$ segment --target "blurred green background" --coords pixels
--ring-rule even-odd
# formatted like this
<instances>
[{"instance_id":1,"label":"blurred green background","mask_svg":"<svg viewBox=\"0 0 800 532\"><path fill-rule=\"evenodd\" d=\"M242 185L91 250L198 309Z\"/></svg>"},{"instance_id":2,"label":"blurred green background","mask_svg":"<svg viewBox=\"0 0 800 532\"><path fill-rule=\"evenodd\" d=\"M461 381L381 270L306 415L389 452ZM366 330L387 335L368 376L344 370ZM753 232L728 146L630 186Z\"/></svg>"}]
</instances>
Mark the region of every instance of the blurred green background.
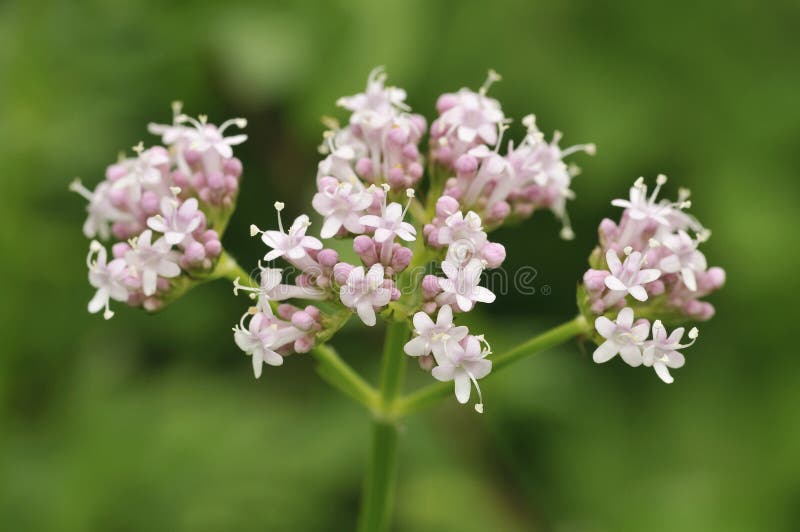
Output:
<instances>
[{"instance_id":1,"label":"blurred green background","mask_svg":"<svg viewBox=\"0 0 800 532\"><path fill-rule=\"evenodd\" d=\"M559 241L557 224L547 212L496 235L509 251L508 267L533 265L550 295L505 295L470 321L494 343L497 351L574 315L574 285L584 269L601 217L619 214L609 199L624 195L635 177L667 173L669 196L681 185L693 188L694 211L715 234L705 248L710 263L726 267L729 286L712 298L719 315L706 325L672 386L662 385L651 371L613 363L597 367L576 342L527 361L485 383L486 415L449 402L406 421L402 443L394 528L405 531L797 531L800 527L800 359L792 331L796 325L798 186L800 6L773 2L632 2L412 1L262 2L0 2L0 274L0 528L10 531L347 530L354 526L368 437L367 415L317 380L308 357L298 356L254 381L249 362L233 345L230 330L245 306L223 281L199 288L155 318L121 306L111 323L84 312L90 291L85 272L84 201L66 188L76 174L94 186L117 153L145 139L147 121L169 121L169 101L182 98L190 114L208 113L212 121L245 115L250 139L238 152L245 165L244 193L224 244L250 269L264 250L246 235L249 223L271 224L275 199L285 200L290 216L310 209L323 114L333 114L336 97L360 91L372 66L387 65L391 83L407 88L412 108L431 117L437 93L480 84L491 66L505 76L491 91L512 117L535 111L544 130L564 130L566 144L596 141L598 156L574 158L585 171L573 184L578 196L570 208L578 239ZM353 365L374 377L382 331L353 326L333 342ZM410 388L430 379L412 368Z\"/></svg>"}]
</instances>

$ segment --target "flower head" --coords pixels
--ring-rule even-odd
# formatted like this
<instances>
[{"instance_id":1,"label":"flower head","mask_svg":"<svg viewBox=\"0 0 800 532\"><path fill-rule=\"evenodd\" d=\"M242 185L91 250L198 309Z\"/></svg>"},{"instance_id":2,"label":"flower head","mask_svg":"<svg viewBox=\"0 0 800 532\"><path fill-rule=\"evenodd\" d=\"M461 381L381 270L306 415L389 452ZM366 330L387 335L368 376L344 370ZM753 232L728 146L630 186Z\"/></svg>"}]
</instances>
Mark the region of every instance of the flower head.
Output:
<instances>
[{"instance_id":1,"label":"flower head","mask_svg":"<svg viewBox=\"0 0 800 532\"><path fill-rule=\"evenodd\" d=\"M418 312L414 315L413 320L415 337L404 345L404 350L408 355L416 357L424 356L432 353L437 361L443 360L447 351L456 349L456 345L468 334L468 328L464 326L455 326L453 322L453 314L450 305L443 305L438 312L436 323L424 312Z\"/></svg>"},{"instance_id":2,"label":"flower head","mask_svg":"<svg viewBox=\"0 0 800 532\"><path fill-rule=\"evenodd\" d=\"M432 369L432 376L442 382L454 381L456 399L463 405L468 402L473 384L479 396L479 401L475 406L475 411L483 413L483 402L478 380L485 377L491 372L492 362L485 358L492 352L483 338L470 335L447 350L441 360L437 360L437 366Z\"/></svg>"},{"instance_id":3,"label":"flower head","mask_svg":"<svg viewBox=\"0 0 800 532\"><path fill-rule=\"evenodd\" d=\"M356 267L351 270L344 285L340 289L340 300L347 307L355 310L363 323L373 327L376 323L375 309L385 307L391 299L391 288L386 285L384 277L384 269L382 264L378 263L372 266L366 274L363 266Z\"/></svg>"},{"instance_id":4,"label":"flower head","mask_svg":"<svg viewBox=\"0 0 800 532\"><path fill-rule=\"evenodd\" d=\"M681 327L676 328L669 336L665 328L660 320L656 320L652 327L652 339L644 343L643 362L645 366L653 367L661 380L668 384L675 381L669 372L669 368L681 368L685 362L685 357L678 351L694 344L698 335L698 328L692 328L688 335L691 340L688 344L681 344L685 329Z\"/></svg>"},{"instance_id":5,"label":"flower head","mask_svg":"<svg viewBox=\"0 0 800 532\"><path fill-rule=\"evenodd\" d=\"M646 320L640 320L634 324L634 313L631 308L626 307L619 311L616 322L613 322L604 316L598 317L595 321L595 327L597 331L606 340L593 352L593 360L597 363L605 363L619 353L624 361L632 367L636 367L642 365L642 346L649 333L650 325Z\"/></svg>"}]
</instances>

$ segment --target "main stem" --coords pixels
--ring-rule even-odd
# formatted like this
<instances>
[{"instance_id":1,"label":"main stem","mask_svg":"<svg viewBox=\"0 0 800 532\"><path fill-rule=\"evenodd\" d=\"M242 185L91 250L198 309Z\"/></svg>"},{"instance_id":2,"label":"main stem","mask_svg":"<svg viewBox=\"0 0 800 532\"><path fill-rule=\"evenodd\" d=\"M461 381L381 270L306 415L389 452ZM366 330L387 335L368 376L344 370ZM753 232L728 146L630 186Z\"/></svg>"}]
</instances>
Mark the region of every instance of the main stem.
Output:
<instances>
[{"instance_id":1,"label":"main stem","mask_svg":"<svg viewBox=\"0 0 800 532\"><path fill-rule=\"evenodd\" d=\"M397 419L385 415L401 392L406 363L403 347L408 338L410 332L406 321L392 321L388 324L381 367L380 386L380 406L376 415L372 422L372 441L369 461L363 487L361 511L359 517L358 530L362 532L379 532L387 529L390 521L396 472L398 435Z\"/></svg>"}]
</instances>

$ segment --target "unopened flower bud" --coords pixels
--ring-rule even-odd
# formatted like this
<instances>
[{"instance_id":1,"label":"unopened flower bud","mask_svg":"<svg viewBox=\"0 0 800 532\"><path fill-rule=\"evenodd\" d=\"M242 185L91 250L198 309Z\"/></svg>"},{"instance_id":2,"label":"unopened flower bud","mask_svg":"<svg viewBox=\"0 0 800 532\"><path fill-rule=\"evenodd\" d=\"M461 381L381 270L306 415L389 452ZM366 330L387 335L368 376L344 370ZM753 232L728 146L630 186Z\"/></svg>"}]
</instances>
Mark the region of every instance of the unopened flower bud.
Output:
<instances>
[{"instance_id":1,"label":"unopened flower bud","mask_svg":"<svg viewBox=\"0 0 800 532\"><path fill-rule=\"evenodd\" d=\"M486 267L490 269L497 268L501 266L506 257L506 251L503 245L498 243L486 243L481 250L481 256L486 263Z\"/></svg>"}]
</instances>

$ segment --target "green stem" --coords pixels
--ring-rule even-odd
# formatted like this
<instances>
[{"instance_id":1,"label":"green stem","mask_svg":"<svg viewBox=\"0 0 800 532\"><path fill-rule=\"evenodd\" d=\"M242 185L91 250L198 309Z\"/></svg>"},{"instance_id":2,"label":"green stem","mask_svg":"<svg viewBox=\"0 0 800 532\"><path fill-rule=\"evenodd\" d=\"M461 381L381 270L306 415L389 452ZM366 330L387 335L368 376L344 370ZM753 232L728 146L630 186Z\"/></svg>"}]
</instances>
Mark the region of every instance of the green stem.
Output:
<instances>
[{"instance_id":1,"label":"green stem","mask_svg":"<svg viewBox=\"0 0 800 532\"><path fill-rule=\"evenodd\" d=\"M372 424L372 442L370 457L363 487L362 502L358 530L362 532L379 532L387 529L390 521L396 471L398 430L396 419L386 415L389 409L401 392L406 363L403 347L410 334L406 320L398 321L393 319L388 323L381 366L380 387L380 408Z\"/></svg>"},{"instance_id":2,"label":"green stem","mask_svg":"<svg viewBox=\"0 0 800 532\"><path fill-rule=\"evenodd\" d=\"M521 359L541 352L561 344L581 334L588 332L589 325L583 316L578 316L572 320L546 331L503 354L493 358L493 366L491 376L503 368ZM430 385L418 391L396 401L392 409L393 413L398 417L405 416L420 410L453 393L453 386L451 382Z\"/></svg>"},{"instance_id":3,"label":"green stem","mask_svg":"<svg viewBox=\"0 0 800 532\"><path fill-rule=\"evenodd\" d=\"M377 411L380 399L376 390L371 386L354 370L340 358L332 347L322 344L314 347L310 352L317 362L317 371L320 376L333 387L360 403L373 412Z\"/></svg>"}]
</instances>

